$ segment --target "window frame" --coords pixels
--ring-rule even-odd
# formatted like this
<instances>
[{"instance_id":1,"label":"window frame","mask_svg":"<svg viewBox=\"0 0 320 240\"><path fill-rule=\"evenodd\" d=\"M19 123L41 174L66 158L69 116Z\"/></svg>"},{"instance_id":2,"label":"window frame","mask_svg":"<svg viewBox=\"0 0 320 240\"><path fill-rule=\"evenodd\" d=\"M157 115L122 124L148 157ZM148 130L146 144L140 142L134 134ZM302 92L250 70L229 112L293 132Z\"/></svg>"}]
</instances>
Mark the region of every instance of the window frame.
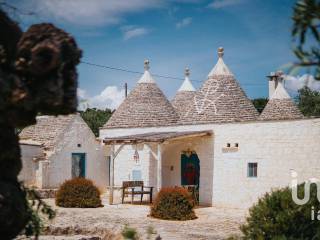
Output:
<instances>
[{"instance_id":1,"label":"window frame","mask_svg":"<svg viewBox=\"0 0 320 240\"><path fill-rule=\"evenodd\" d=\"M247 167L247 177L250 178L257 178L258 176L258 163L256 162L248 162Z\"/></svg>"}]
</instances>

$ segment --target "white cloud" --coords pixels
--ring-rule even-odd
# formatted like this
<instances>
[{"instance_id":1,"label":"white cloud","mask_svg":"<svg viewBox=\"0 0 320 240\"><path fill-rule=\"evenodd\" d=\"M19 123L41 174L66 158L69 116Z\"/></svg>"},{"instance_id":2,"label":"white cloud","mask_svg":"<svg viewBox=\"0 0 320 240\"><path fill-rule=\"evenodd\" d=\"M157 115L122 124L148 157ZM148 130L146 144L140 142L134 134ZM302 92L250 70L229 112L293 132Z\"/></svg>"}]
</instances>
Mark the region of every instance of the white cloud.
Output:
<instances>
[{"instance_id":1,"label":"white cloud","mask_svg":"<svg viewBox=\"0 0 320 240\"><path fill-rule=\"evenodd\" d=\"M316 91L320 91L320 81L315 80L313 76L308 74L305 74L301 76L296 76L286 75L285 78L285 87L289 92L290 94L295 95L297 94L298 90L304 87L304 86L308 86L311 89Z\"/></svg>"},{"instance_id":2,"label":"white cloud","mask_svg":"<svg viewBox=\"0 0 320 240\"><path fill-rule=\"evenodd\" d=\"M87 95L85 90L78 88L77 89L77 94L78 98L83 99L87 98Z\"/></svg>"},{"instance_id":3,"label":"white cloud","mask_svg":"<svg viewBox=\"0 0 320 240\"><path fill-rule=\"evenodd\" d=\"M187 26L191 24L192 23L192 19L191 17L187 17L187 18L182 19L180 22L176 23L176 27L178 28L182 28Z\"/></svg>"},{"instance_id":4,"label":"white cloud","mask_svg":"<svg viewBox=\"0 0 320 240\"><path fill-rule=\"evenodd\" d=\"M210 8L219 9L231 6L242 4L242 3L246 1L244 0L215 0L207 6Z\"/></svg>"},{"instance_id":5,"label":"white cloud","mask_svg":"<svg viewBox=\"0 0 320 240\"><path fill-rule=\"evenodd\" d=\"M78 109L83 110L84 110L89 107L92 108L104 109L108 108L113 110L114 109L115 109L121 104L125 97L125 91L124 89L120 89L119 90L117 86L107 86L101 93L95 96L91 97L88 96L85 90L81 89L78 89L78 93L79 103Z\"/></svg>"},{"instance_id":6,"label":"white cloud","mask_svg":"<svg viewBox=\"0 0 320 240\"><path fill-rule=\"evenodd\" d=\"M99 26L119 23L125 15L145 11L143 10L158 8L164 5L161 0L128 0L62 0L31 0L29 1L24 1L23 9L29 9L36 13L41 18L48 20L53 20L62 23L66 23L78 26Z\"/></svg>"},{"instance_id":7,"label":"white cloud","mask_svg":"<svg viewBox=\"0 0 320 240\"><path fill-rule=\"evenodd\" d=\"M129 39L145 35L149 33L150 31L147 29L143 27L129 26L125 26L121 28L122 32L123 32L123 36L124 40L129 40Z\"/></svg>"}]
</instances>

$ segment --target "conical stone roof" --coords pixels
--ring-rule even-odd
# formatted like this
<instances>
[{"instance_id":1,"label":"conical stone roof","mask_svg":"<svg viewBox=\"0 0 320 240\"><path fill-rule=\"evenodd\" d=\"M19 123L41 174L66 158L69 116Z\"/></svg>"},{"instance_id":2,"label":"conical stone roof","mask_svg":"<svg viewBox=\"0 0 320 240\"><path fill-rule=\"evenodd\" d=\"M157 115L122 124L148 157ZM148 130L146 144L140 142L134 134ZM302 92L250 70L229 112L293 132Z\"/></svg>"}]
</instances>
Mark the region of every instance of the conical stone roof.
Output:
<instances>
[{"instance_id":1,"label":"conical stone roof","mask_svg":"<svg viewBox=\"0 0 320 240\"><path fill-rule=\"evenodd\" d=\"M179 117L175 110L164 94L159 88L149 71L149 62L145 60L145 71L135 87L124 101L113 114L109 120L104 126L104 128L126 128L149 127L164 126L176 124L179 118Z\"/></svg>"},{"instance_id":2,"label":"conical stone roof","mask_svg":"<svg viewBox=\"0 0 320 240\"><path fill-rule=\"evenodd\" d=\"M282 120L299 119L303 118L303 115L293 101L283 86L282 83L279 82L277 87L274 93L268 102L266 106L263 111L259 117L259 120Z\"/></svg>"},{"instance_id":3,"label":"conical stone roof","mask_svg":"<svg viewBox=\"0 0 320 240\"><path fill-rule=\"evenodd\" d=\"M189 109L181 117L180 122L183 124L218 123L235 122L256 120L258 117L258 112L239 85L232 73L223 61L223 48L219 48L218 53L219 58L217 63L210 72L207 79L191 101Z\"/></svg>"},{"instance_id":4,"label":"conical stone roof","mask_svg":"<svg viewBox=\"0 0 320 240\"><path fill-rule=\"evenodd\" d=\"M177 92L172 102L173 107L175 108L177 112L180 116L184 114L188 109L195 95L196 91L191 82L189 78L190 72L188 68L186 68L185 73L185 79L183 83Z\"/></svg>"}]
</instances>

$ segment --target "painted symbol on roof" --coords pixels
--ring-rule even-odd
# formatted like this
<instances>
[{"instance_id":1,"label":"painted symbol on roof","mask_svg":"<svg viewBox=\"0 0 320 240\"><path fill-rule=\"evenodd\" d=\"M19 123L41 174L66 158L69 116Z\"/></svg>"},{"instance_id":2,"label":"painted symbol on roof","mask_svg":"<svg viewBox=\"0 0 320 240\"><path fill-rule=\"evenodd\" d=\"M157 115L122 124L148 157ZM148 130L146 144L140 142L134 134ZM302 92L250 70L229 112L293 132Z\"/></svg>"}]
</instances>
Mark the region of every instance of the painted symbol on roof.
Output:
<instances>
[{"instance_id":1,"label":"painted symbol on roof","mask_svg":"<svg viewBox=\"0 0 320 240\"><path fill-rule=\"evenodd\" d=\"M222 93L218 93L218 90L220 86L216 85L212 86L212 85L207 88L207 89L203 91L199 91L197 95L193 98L193 103L197 114L203 114L206 109L213 108L213 113L216 115L220 114L218 112L217 104L218 100L224 96L226 95ZM187 117L192 109L193 108L188 108L190 109L185 113Z\"/></svg>"},{"instance_id":2,"label":"painted symbol on roof","mask_svg":"<svg viewBox=\"0 0 320 240\"><path fill-rule=\"evenodd\" d=\"M214 112L215 115L219 114L218 113L217 105L216 104L219 99L225 95L223 93L219 94L217 94L217 92L219 88L219 86L209 86L209 88L204 92L200 92L198 97L198 95L197 94L194 98L194 105L198 114L202 114L205 110L211 107L213 108ZM214 97L211 96L216 96Z\"/></svg>"}]
</instances>

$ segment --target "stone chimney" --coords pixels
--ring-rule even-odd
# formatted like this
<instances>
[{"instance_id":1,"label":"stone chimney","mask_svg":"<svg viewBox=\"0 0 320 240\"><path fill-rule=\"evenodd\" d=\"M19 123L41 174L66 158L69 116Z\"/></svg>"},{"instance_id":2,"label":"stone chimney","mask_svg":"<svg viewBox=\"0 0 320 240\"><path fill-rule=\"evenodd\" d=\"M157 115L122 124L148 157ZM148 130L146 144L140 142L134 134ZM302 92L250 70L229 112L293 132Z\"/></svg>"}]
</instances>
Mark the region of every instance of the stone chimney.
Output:
<instances>
[{"instance_id":1,"label":"stone chimney","mask_svg":"<svg viewBox=\"0 0 320 240\"><path fill-rule=\"evenodd\" d=\"M284 75L282 71L278 71L274 72L271 72L269 76L267 76L269 79L269 98L270 100L275 91L279 83L283 83L283 75Z\"/></svg>"}]
</instances>

